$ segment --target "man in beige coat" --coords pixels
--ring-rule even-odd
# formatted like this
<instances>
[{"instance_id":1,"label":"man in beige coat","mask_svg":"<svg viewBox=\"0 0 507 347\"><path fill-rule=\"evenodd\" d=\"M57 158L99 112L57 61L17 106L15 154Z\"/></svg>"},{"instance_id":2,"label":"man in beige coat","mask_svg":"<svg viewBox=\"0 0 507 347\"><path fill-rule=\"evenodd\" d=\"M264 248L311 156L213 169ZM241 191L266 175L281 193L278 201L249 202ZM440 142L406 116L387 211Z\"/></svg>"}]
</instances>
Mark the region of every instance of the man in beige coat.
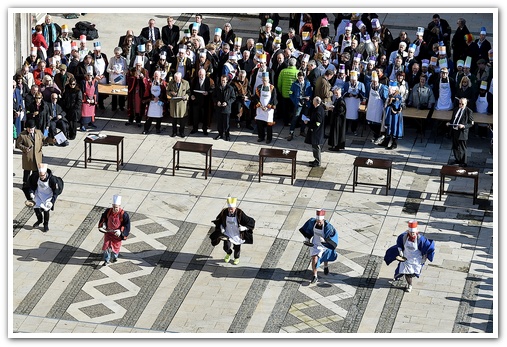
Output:
<instances>
[{"instance_id":1,"label":"man in beige coat","mask_svg":"<svg viewBox=\"0 0 507 347\"><path fill-rule=\"evenodd\" d=\"M175 137L177 133L177 126L179 123L179 136L183 138L184 134L185 124L187 120L186 117L188 113L188 102L191 92L190 85L182 76L181 72L176 72L173 77L173 80L168 84L167 91L167 95L170 102L170 115L173 119L173 131L171 136Z\"/></svg>"},{"instance_id":2,"label":"man in beige coat","mask_svg":"<svg viewBox=\"0 0 507 347\"><path fill-rule=\"evenodd\" d=\"M41 131L36 128L34 119L30 119L26 121L26 128L19 135L16 140L16 147L22 151L23 184L23 190L28 201L30 199L28 193L28 180L32 172L38 172L38 164L42 163L43 157L42 149L43 143L46 139Z\"/></svg>"}]
</instances>

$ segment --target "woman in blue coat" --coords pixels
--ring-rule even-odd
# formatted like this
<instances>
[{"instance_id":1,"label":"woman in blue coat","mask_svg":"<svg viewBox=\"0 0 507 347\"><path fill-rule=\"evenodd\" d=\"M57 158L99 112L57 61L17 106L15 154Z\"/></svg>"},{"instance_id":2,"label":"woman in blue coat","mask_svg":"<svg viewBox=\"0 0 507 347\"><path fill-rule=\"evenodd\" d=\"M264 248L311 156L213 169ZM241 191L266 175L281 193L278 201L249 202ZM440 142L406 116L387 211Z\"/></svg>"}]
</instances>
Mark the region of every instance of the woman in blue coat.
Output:
<instances>
[{"instance_id":1,"label":"woman in blue coat","mask_svg":"<svg viewBox=\"0 0 507 347\"><path fill-rule=\"evenodd\" d=\"M305 238L305 245L309 246L313 273L311 284L315 284L318 280L317 271L323 261L324 264L324 273L325 275L329 274L328 262L337 260L337 254L336 249L338 242L338 234L336 230L329 222L325 220L325 210L321 209L317 209L315 218L310 218L299 230ZM309 242L311 238L313 242Z\"/></svg>"},{"instance_id":2,"label":"woman in blue coat","mask_svg":"<svg viewBox=\"0 0 507 347\"><path fill-rule=\"evenodd\" d=\"M407 282L407 285L405 289L406 293L412 291L412 281L413 277L419 278L422 268L426 261L426 260L433 261L435 250L435 242L419 234L417 229L418 223L412 220L408 222L408 230L398 236L396 244L387 250L384 259L387 265L396 260L400 261L395 271L394 279L396 280L404 276Z\"/></svg>"},{"instance_id":3,"label":"woman in blue coat","mask_svg":"<svg viewBox=\"0 0 507 347\"><path fill-rule=\"evenodd\" d=\"M398 85L396 81L391 81L389 84L389 94L386 102L385 113L385 123L386 133L389 138L387 149L391 150L397 148L397 140L403 137L403 132L404 128L403 124L402 105L402 98L399 92Z\"/></svg>"}]
</instances>

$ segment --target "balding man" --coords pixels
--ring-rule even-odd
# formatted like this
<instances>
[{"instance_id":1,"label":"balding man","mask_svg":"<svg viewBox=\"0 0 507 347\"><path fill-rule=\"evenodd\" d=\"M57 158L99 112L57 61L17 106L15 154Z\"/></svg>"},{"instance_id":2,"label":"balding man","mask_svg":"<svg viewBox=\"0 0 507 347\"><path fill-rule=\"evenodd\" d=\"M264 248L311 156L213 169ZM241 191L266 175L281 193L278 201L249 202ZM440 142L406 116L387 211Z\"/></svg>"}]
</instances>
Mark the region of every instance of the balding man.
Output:
<instances>
[{"instance_id":1,"label":"balding man","mask_svg":"<svg viewBox=\"0 0 507 347\"><path fill-rule=\"evenodd\" d=\"M211 99L211 95L215 86L213 80L208 77L204 68L198 69L197 77L192 80L191 91L190 101L191 99L192 121L193 127L190 134L193 134L198 132L199 123L202 123L203 134L207 137L209 128L211 121L210 113Z\"/></svg>"},{"instance_id":2,"label":"balding man","mask_svg":"<svg viewBox=\"0 0 507 347\"><path fill-rule=\"evenodd\" d=\"M446 124L446 125L451 127L450 132L451 134L453 154L456 160L452 164L456 164L462 167L467 167L467 144L469 129L474 125L473 117L473 113L471 109L467 107L467 99L462 97L459 101L459 106L454 109L452 117Z\"/></svg>"}]
</instances>

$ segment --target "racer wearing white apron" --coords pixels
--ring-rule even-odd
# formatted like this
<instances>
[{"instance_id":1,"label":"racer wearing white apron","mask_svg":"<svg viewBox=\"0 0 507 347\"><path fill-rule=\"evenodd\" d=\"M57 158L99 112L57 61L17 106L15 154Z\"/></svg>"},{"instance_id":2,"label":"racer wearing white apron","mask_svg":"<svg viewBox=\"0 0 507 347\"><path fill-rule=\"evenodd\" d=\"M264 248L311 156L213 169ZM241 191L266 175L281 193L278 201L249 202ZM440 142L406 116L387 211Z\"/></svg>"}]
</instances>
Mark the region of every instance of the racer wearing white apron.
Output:
<instances>
[{"instance_id":1,"label":"racer wearing white apron","mask_svg":"<svg viewBox=\"0 0 507 347\"><path fill-rule=\"evenodd\" d=\"M35 192L35 200L34 198L35 204L34 208L41 208L45 211L49 210L45 208L45 204L52 199L53 195L53 190L50 188L49 183L49 178L45 181L38 179L37 186L37 188Z\"/></svg>"},{"instance_id":2,"label":"racer wearing white apron","mask_svg":"<svg viewBox=\"0 0 507 347\"><path fill-rule=\"evenodd\" d=\"M376 123L381 123L383 114L384 106L384 102L381 97L379 91L381 86L378 86L378 90L376 92L371 86L369 95L368 100L366 115L366 120Z\"/></svg>"},{"instance_id":3,"label":"racer wearing white apron","mask_svg":"<svg viewBox=\"0 0 507 347\"><path fill-rule=\"evenodd\" d=\"M324 237L323 231L324 225L322 225L322 228L317 228L317 226L316 222L313 228L314 234L314 235L312 240L313 246L310 250L310 256L317 256L321 259L322 255L327 249L326 247L321 244L325 240Z\"/></svg>"},{"instance_id":4,"label":"racer wearing white apron","mask_svg":"<svg viewBox=\"0 0 507 347\"><path fill-rule=\"evenodd\" d=\"M449 82L443 83L441 79L440 78L439 87L439 97L437 103L435 107L435 110L452 110L453 108L453 102L451 98L452 97L450 84Z\"/></svg>"},{"instance_id":5,"label":"racer wearing white apron","mask_svg":"<svg viewBox=\"0 0 507 347\"><path fill-rule=\"evenodd\" d=\"M226 222L225 235L230 238L229 239L230 242L235 245L240 245L246 242L244 241L246 240L241 239L239 225L236 216L227 216L226 218Z\"/></svg>"},{"instance_id":6,"label":"racer wearing white apron","mask_svg":"<svg viewBox=\"0 0 507 347\"><path fill-rule=\"evenodd\" d=\"M407 260L400 263L399 272L401 274L420 274L422 267L422 256L421 252L417 248L417 237L414 241L410 241L408 237L404 245L404 249L403 253Z\"/></svg>"},{"instance_id":7,"label":"racer wearing white apron","mask_svg":"<svg viewBox=\"0 0 507 347\"><path fill-rule=\"evenodd\" d=\"M273 122L274 116L274 109L268 109L265 111L260 108L262 107L258 107L257 110L255 119L258 120L264 121L269 123ZM271 99L271 90L269 86L265 87L261 87L259 102L264 107L266 107Z\"/></svg>"},{"instance_id":8,"label":"racer wearing white apron","mask_svg":"<svg viewBox=\"0 0 507 347\"><path fill-rule=\"evenodd\" d=\"M148 107L147 115L148 117L157 118L162 118L163 114L163 102L159 100L157 101L151 100ZM152 96L159 98L161 93L161 87L158 83L156 86L155 82L154 82L151 87L150 91Z\"/></svg>"}]
</instances>

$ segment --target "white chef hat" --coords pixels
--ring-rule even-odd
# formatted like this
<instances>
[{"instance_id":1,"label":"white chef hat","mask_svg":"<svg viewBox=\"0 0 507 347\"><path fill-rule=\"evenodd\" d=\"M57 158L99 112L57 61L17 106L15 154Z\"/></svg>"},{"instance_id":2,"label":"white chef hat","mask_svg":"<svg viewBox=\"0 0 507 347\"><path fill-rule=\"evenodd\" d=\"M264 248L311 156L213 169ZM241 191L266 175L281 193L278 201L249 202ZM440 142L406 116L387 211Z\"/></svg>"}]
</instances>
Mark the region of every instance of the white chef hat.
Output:
<instances>
[{"instance_id":1,"label":"white chef hat","mask_svg":"<svg viewBox=\"0 0 507 347\"><path fill-rule=\"evenodd\" d=\"M119 195L113 195L113 200L112 204L115 205L121 205L121 196Z\"/></svg>"}]
</instances>

